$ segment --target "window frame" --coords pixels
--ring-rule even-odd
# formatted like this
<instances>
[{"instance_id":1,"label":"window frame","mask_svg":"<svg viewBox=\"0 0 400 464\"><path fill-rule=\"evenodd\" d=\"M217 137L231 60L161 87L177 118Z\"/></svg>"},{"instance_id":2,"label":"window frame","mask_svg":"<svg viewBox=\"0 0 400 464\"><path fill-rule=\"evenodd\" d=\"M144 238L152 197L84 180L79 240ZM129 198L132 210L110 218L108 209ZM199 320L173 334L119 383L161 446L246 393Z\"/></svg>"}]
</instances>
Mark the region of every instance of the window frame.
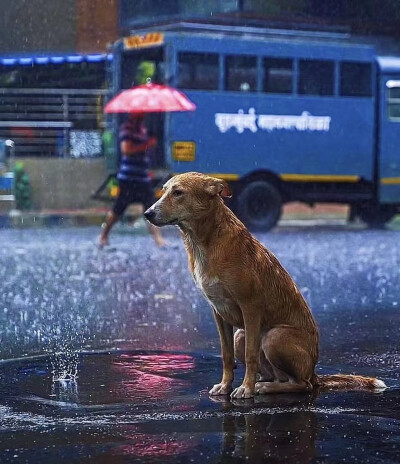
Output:
<instances>
[{"instance_id":1,"label":"window frame","mask_svg":"<svg viewBox=\"0 0 400 464\"><path fill-rule=\"evenodd\" d=\"M243 54L241 55L233 53L227 53L223 55L223 66L222 71L222 91L229 92L237 92L241 94L252 94L260 92L260 58L261 58L259 54ZM254 59L255 78L254 81L254 89L245 90L237 89L228 89L228 59L231 58L235 58L235 57L247 59Z\"/></svg>"},{"instance_id":2,"label":"window frame","mask_svg":"<svg viewBox=\"0 0 400 464\"><path fill-rule=\"evenodd\" d=\"M399 123L400 121L400 111L398 117L394 117L390 115L390 110L391 104L395 103L394 104L399 106L400 108L400 95L397 97L391 98L390 93L391 89L399 89L399 95L400 93L400 81L394 80L390 80L386 82L386 100L385 102L387 110L387 117L388 121L393 122Z\"/></svg>"},{"instance_id":3,"label":"window frame","mask_svg":"<svg viewBox=\"0 0 400 464\"><path fill-rule=\"evenodd\" d=\"M310 59L302 57L298 57L296 61L297 61L296 86L296 95L303 97L311 97L326 98L337 97L336 90L336 61L332 59L328 59L312 58ZM330 93L306 93L300 91L302 72L301 68L302 62L309 63L320 63L322 62L331 65L331 77L332 81L331 89Z\"/></svg>"},{"instance_id":4,"label":"window frame","mask_svg":"<svg viewBox=\"0 0 400 464\"><path fill-rule=\"evenodd\" d=\"M296 94L297 84L297 78L298 74L297 70L296 61L297 61L295 57L273 56L261 56L261 92L267 95L290 96ZM291 82L290 84L291 88L290 92L275 92L266 90L266 79L267 77L266 72L268 68L266 64L267 60L282 61L291 61ZM286 69L284 68L275 68L278 69Z\"/></svg>"},{"instance_id":5,"label":"window frame","mask_svg":"<svg viewBox=\"0 0 400 464\"><path fill-rule=\"evenodd\" d=\"M370 62L350 60L341 60L337 63L339 64L338 77L338 96L345 98L372 98L374 94L373 89L373 64ZM355 94L343 93L343 66L347 65L355 65L368 66L370 74L369 79L369 90L368 94L361 94L359 93Z\"/></svg>"},{"instance_id":6,"label":"window frame","mask_svg":"<svg viewBox=\"0 0 400 464\"><path fill-rule=\"evenodd\" d=\"M176 78L175 76L176 87L183 90L196 91L208 91L206 92L221 91L220 85L221 63L221 54L217 52L208 51L178 50L176 52ZM179 81L180 81L180 64L183 62L179 59L181 55L196 55L211 56L216 57L216 64L215 64L217 72L216 75L216 83L215 87L211 88L203 88L182 86Z\"/></svg>"},{"instance_id":7,"label":"window frame","mask_svg":"<svg viewBox=\"0 0 400 464\"><path fill-rule=\"evenodd\" d=\"M265 52L239 54L230 51L226 52L207 50L184 49L176 49L174 61L176 71L173 81L178 88L185 90L216 92L233 92L241 94L251 94L260 93L266 96L293 97L336 98L357 98L370 99L375 97L374 85L376 85L376 81L373 62L355 59L314 57L310 58L305 56L265 54ZM213 88L198 88L183 86L179 83L180 77L179 68L182 55L194 55L213 56L215 60L214 66L217 71L213 77L215 80ZM370 74L369 79L370 83L368 95L343 95L342 85L343 77L342 70L344 64L368 65ZM253 86L247 91L236 89L228 89L229 58L253 59L253 63L250 69L255 73L252 77ZM302 75L305 71L302 67L302 63L323 63L327 65L324 80L330 79L330 82L320 83L320 79L313 81L318 84L318 92L301 91ZM283 66L275 68L286 70L291 72L291 92L279 92L272 90L267 90L267 76L268 68L274 68L268 65L270 59L276 66L281 61ZM291 67L284 67L285 63L291 63ZM308 68L309 75L314 75ZM246 70L246 65L241 68ZM189 64L187 60L184 64Z\"/></svg>"}]
</instances>

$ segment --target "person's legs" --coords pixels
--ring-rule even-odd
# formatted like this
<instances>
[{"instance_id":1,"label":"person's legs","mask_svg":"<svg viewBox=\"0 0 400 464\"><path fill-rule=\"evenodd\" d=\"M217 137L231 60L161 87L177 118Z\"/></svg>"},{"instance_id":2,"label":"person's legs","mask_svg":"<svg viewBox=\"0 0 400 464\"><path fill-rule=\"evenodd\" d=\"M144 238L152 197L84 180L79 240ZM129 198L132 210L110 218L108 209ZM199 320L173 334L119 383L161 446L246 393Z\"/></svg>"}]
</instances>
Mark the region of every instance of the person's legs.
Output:
<instances>
[{"instance_id":1,"label":"person's legs","mask_svg":"<svg viewBox=\"0 0 400 464\"><path fill-rule=\"evenodd\" d=\"M98 245L101 247L108 245L108 237L112 228L122 215L130 203L142 203L145 211L155 202L153 190L150 183L140 183L120 181L120 191L112 209L107 214L105 222L101 225L101 233L98 240ZM157 246L162 247L166 245L166 242L162 236L161 229L153 225L146 221L149 230Z\"/></svg>"},{"instance_id":2,"label":"person's legs","mask_svg":"<svg viewBox=\"0 0 400 464\"><path fill-rule=\"evenodd\" d=\"M166 245L166 242L163 237L161 233L161 229L159 227L155 226L147 221L148 228L153 237L154 240L157 245L157 246L162 247Z\"/></svg>"},{"instance_id":3,"label":"person's legs","mask_svg":"<svg viewBox=\"0 0 400 464\"><path fill-rule=\"evenodd\" d=\"M119 217L113 210L110 210L107 214L105 222L101 225L101 232L98 241L99 246L104 246L108 245L108 237L111 230L114 224L118 221Z\"/></svg>"},{"instance_id":4,"label":"person's legs","mask_svg":"<svg viewBox=\"0 0 400 464\"><path fill-rule=\"evenodd\" d=\"M120 182L120 189L119 193L111 210L107 214L105 221L101 227L101 231L100 235L98 239L98 243L99 247L102 247L108 245L108 237L111 230L114 225L119 219L126 209L129 204L129 189L128 185L124 182Z\"/></svg>"}]
</instances>

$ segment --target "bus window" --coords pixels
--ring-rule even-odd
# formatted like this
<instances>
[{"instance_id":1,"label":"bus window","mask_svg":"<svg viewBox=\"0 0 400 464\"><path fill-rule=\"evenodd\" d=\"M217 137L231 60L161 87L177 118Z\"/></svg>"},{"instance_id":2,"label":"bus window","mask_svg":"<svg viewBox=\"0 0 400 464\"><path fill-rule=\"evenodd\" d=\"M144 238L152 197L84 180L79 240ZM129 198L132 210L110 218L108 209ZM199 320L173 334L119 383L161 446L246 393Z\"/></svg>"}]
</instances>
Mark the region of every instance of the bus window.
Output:
<instances>
[{"instance_id":1,"label":"bus window","mask_svg":"<svg viewBox=\"0 0 400 464\"><path fill-rule=\"evenodd\" d=\"M289 59L273 58L265 58L263 63L264 69L264 74L263 91L269 93L284 94L288 94L292 93L293 64L293 60Z\"/></svg>"},{"instance_id":2,"label":"bus window","mask_svg":"<svg viewBox=\"0 0 400 464\"><path fill-rule=\"evenodd\" d=\"M392 87L388 89L388 109L389 119L395 121L400 122L400 87Z\"/></svg>"},{"instance_id":3,"label":"bus window","mask_svg":"<svg viewBox=\"0 0 400 464\"><path fill-rule=\"evenodd\" d=\"M299 60L299 75L298 90L299 94L310 95L318 95L325 96L334 94L334 63L329 61L315 60Z\"/></svg>"},{"instance_id":4,"label":"bus window","mask_svg":"<svg viewBox=\"0 0 400 464\"><path fill-rule=\"evenodd\" d=\"M257 89L257 59L253 56L245 56L233 55L226 57L225 82L225 89L232 91L255 92Z\"/></svg>"},{"instance_id":5,"label":"bus window","mask_svg":"<svg viewBox=\"0 0 400 464\"><path fill-rule=\"evenodd\" d=\"M180 52L178 55L178 87L184 89L211 90L218 90L219 72L219 57L217 54L209 53L194 53Z\"/></svg>"},{"instance_id":6,"label":"bus window","mask_svg":"<svg viewBox=\"0 0 400 464\"><path fill-rule=\"evenodd\" d=\"M340 96L349 96L370 97L372 94L372 76L371 65L368 63L342 62L340 68Z\"/></svg>"}]
</instances>

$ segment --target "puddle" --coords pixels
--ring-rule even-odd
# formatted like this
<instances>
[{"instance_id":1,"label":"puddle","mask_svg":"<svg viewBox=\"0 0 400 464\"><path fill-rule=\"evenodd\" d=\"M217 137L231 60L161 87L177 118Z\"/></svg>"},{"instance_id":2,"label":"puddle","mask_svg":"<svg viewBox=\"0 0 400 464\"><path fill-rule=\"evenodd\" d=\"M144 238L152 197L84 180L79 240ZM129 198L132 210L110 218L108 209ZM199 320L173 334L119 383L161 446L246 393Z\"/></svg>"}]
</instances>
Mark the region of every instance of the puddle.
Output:
<instances>
[{"instance_id":1,"label":"puddle","mask_svg":"<svg viewBox=\"0 0 400 464\"><path fill-rule=\"evenodd\" d=\"M149 351L108 351L92 353L76 353L70 370L64 358L60 358L61 367L67 374L65 379L60 379L55 357L45 356L22 359L0 363L0 461L36 463L69 462L95 463L155 462L159 463L250 462L306 463L312 462L398 462L396 445L400 438L399 392L395 380L385 379L392 386L387 391L375 394L363 392L340 392L311 395L271 395L250 400L232 402L223 397L211 399L206 390L220 377L220 357L198 353ZM236 374L239 380L244 374L240 366Z\"/></svg>"}]
</instances>

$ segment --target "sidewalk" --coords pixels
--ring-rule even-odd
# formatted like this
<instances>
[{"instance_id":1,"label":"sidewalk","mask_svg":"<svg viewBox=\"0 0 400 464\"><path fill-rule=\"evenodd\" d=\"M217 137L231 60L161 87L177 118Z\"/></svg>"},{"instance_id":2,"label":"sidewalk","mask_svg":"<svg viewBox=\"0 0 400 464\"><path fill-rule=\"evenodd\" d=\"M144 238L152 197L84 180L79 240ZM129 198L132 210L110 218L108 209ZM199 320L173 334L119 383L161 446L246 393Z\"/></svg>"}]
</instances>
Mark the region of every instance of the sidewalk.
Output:
<instances>
[{"instance_id":1,"label":"sidewalk","mask_svg":"<svg viewBox=\"0 0 400 464\"><path fill-rule=\"evenodd\" d=\"M31 212L12 211L8 214L5 213L0 215L0 228L9 227L19 228L30 227L40 227L63 226L67 227L88 226L98 226L103 222L108 209L105 207L76 210L46 210ZM330 221L336 223L345 223L348 216L348 206L332 204L319 204L312 208L300 203L292 203L285 206L283 212L280 222L283 225L310 222L314 223ZM141 207L133 204L125 215L125 220L129 222L141 216Z\"/></svg>"},{"instance_id":2,"label":"sidewalk","mask_svg":"<svg viewBox=\"0 0 400 464\"><path fill-rule=\"evenodd\" d=\"M321 225L326 224L343 225L348 222L349 212L350 209L348 205L334 204L323 204L325 203L316 204L313 208L302 203L291 203L284 206L282 216L279 222L279 225L287 225L291 226L300 225Z\"/></svg>"}]
</instances>

